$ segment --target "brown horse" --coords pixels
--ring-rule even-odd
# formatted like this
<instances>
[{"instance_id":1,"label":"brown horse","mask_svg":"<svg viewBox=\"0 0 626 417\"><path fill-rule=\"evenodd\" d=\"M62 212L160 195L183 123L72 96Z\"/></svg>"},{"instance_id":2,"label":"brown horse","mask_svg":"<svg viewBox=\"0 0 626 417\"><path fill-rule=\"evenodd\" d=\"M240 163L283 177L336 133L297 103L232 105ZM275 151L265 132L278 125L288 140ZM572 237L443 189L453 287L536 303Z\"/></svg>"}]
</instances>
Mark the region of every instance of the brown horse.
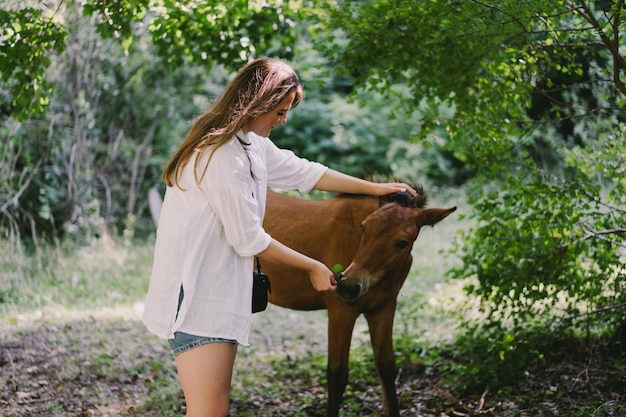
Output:
<instances>
[{"instance_id":1,"label":"brown horse","mask_svg":"<svg viewBox=\"0 0 626 417\"><path fill-rule=\"evenodd\" d=\"M288 246L323 262L329 267L339 264L348 267L337 276L338 286L336 292L322 294L313 289L306 272L263 261L263 270L270 277L272 289L270 300L273 304L296 310L309 310L328 309L328 362L327 366L328 394L326 413L328 417L337 417L348 378L349 352L354 324L359 314L364 314L368 324L375 361L383 390L384 412L387 417L399 417L399 409L395 386L396 368L392 340L392 329L398 294L406 278L412 263L411 250L422 226L432 226L452 213L456 208L443 209L439 208L423 209L428 197L420 187L417 199L404 191L382 198L340 195L334 198L316 201L299 199L269 192L264 227L269 234Z\"/></svg>"}]
</instances>

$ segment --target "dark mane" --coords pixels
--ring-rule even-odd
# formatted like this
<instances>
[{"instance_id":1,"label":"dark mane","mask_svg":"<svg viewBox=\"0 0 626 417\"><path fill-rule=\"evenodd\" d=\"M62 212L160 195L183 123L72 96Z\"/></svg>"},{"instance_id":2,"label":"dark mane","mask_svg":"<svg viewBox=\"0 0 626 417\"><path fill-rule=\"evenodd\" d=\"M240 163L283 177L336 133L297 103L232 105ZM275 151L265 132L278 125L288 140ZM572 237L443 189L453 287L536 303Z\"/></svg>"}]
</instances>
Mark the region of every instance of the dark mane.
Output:
<instances>
[{"instance_id":1,"label":"dark mane","mask_svg":"<svg viewBox=\"0 0 626 417\"><path fill-rule=\"evenodd\" d=\"M381 206L385 204L394 202L405 207L410 207L422 209L426 207L428 200L428 195L421 184L413 184L412 187L417 191L417 196L413 196L407 192L399 192L379 197L379 201ZM360 195L341 193L339 193L335 196L345 198L361 198L365 197L372 198L372 196L366 195Z\"/></svg>"},{"instance_id":2,"label":"dark mane","mask_svg":"<svg viewBox=\"0 0 626 417\"><path fill-rule=\"evenodd\" d=\"M399 192L379 197L381 204L382 205L393 202L397 203L405 207L410 207L422 209L426 207L428 200L428 195L421 184L415 184L411 186L417 191L417 196L413 196L407 192Z\"/></svg>"}]
</instances>

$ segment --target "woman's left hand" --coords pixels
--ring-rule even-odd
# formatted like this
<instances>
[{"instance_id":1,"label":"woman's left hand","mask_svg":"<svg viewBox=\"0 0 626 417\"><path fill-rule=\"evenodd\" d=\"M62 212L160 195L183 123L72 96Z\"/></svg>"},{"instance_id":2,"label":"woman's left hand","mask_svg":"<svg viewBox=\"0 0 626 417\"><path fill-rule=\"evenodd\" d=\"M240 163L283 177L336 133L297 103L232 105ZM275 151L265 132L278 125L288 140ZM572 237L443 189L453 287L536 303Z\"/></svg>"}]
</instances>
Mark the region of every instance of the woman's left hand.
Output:
<instances>
[{"instance_id":1,"label":"woman's left hand","mask_svg":"<svg viewBox=\"0 0 626 417\"><path fill-rule=\"evenodd\" d=\"M391 182L393 183L377 183L376 192L374 195L380 196L394 193L399 192L407 192L413 196L417 196L417 192L409 185L402 183Z\"/></svg>"}]
</instances>

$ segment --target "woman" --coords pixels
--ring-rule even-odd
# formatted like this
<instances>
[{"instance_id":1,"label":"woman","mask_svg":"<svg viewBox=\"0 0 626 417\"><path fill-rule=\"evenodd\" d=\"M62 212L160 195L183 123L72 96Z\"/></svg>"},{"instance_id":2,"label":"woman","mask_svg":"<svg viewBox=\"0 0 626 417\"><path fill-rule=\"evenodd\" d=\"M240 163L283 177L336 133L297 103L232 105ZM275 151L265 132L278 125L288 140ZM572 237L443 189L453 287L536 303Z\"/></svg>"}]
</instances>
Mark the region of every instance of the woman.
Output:
<instances>
[{"instance_id":1,"label":"woman","mask_svg":"<svg viewBox=\"0 0 626 417\"><path fill-rule=\"evenodd\" d=\"M250 63L240 70L208 112L198 118L168 164L163 175L167 188L159 221L151 279L142 319L149 330L168 341L172 349L186 402L188 417L227 416L229 410L231 377L238 343L247 346L251 317L253 256L308 271L313 287L319 291L334 291L336 284L332 272L322 263L286 247L267 234L262 227L267 186L308 191L314 188L324 191L380 195L403 191L416 192L407 185L400 183L374 183L352 177L298 157L290 151L277 148L267 137L276 125L286 123L289 110L297 106L303 98L302 86L296 74L288 65L270 58L261 58Z\"/></svg>"}]
</instances>

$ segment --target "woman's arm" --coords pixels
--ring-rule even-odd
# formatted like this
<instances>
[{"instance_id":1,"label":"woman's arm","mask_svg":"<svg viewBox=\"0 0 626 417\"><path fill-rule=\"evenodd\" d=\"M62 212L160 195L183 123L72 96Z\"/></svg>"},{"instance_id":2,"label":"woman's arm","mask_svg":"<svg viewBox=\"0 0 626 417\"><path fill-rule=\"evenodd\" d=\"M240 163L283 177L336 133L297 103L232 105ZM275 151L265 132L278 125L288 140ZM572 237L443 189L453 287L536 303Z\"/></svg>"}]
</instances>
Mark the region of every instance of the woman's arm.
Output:
<instances>
[{"instance_id":1,"label":"woman's arm","mask_svg":"<svg viewBox=\"0 0 626 417\"><path fill-rule=\"evenodd\" d=\"M266 250L258 254L259 257L268 261L296 268L307 271L314 288L319 291L331 291L336 289L337 284L332 273L323 263L298 252L286 246L274 239L273 239Z\"/></svg>"},{"instance_id":2,"label":"woman's arm","mask_svg":"<svg viewBox=\"0 0 626 417\"><path fill-rule=\"evenodd\" d=\"M365 194L377 196L385 195L397 192L408 192L414 196L417 195L416 191L409 185L402 183L376 183L361 179L330 169L328 169L316 184L314 188L322 191L339 192L355 194Z\"/></svg>"}]
</instances>

